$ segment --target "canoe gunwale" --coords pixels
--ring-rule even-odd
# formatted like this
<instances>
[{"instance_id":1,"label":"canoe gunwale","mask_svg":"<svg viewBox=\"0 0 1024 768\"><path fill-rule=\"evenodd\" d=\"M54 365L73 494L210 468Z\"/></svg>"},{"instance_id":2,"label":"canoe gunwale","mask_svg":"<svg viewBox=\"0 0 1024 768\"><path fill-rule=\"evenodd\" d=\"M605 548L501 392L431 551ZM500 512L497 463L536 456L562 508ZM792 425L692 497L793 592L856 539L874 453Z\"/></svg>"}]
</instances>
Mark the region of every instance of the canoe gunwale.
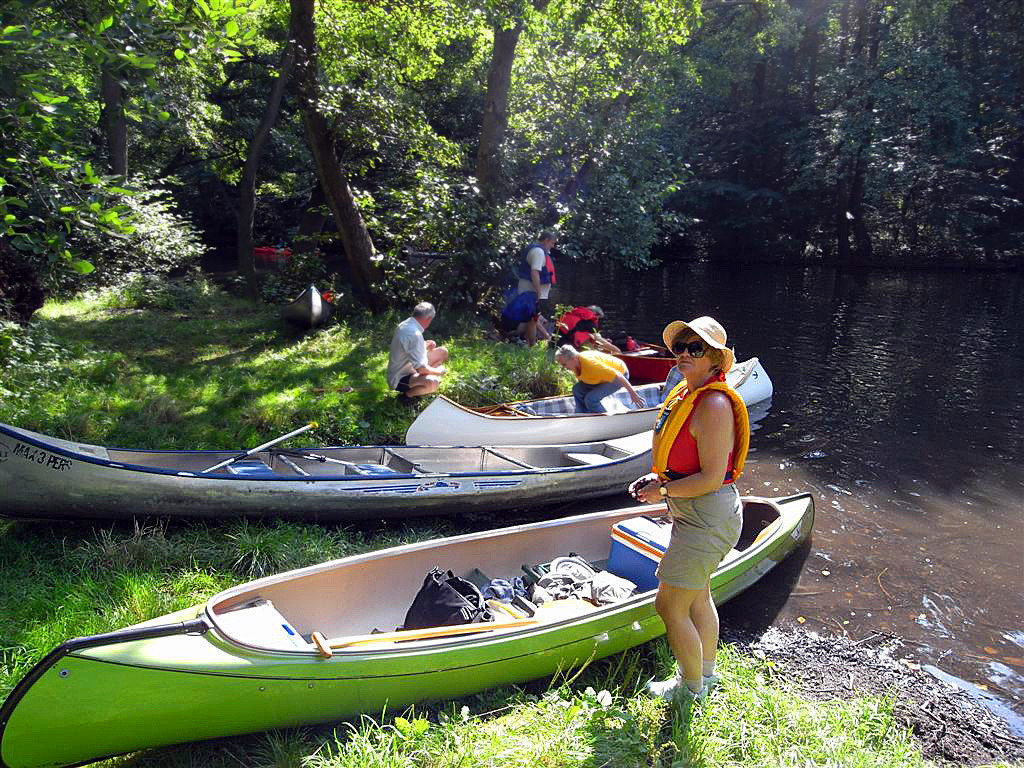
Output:
<instances>
[{"instance_id":1,"label":"canoe gunwale","mask_svg":"<svg viewBox=\"0 0 1024 768\"><path fill-rule=\"evenodd\" d=\"M499 476L541 475L606 469L635 459L651 449L647 449L615 458L599 464L478 471L444 471L417 473L395 472L382 476L340 474L279 476L273 477L204 473L196 471L176 470L104 459L64 448L54 443L11 429L9 425L0 424L0 434L61 456L104 468L187 479L227 480L232 482L289 483L314 484L324 482L354 482L400 480L425 480L441 478L466 478ZM149 450L96 446L109 450L124 452L198 455L203 454L236 454L240 451L153 449ZM419 445L385 446L399 448L480 449L529 446L505 446L497 443L492 446L478 445L449 445L439 446ZM312 449L322 451L338 448L378 448L382 446L323 446ZM606 439L563 444L568 447L608 443Z\"/></svg>"},{"instance_id":2,"label":"canoe gunwale","mask_svg":"<svg viewBox=\"0 0 1024 768\"><path fill-rule=\"evenodd\" d=\"M536 414L524 412L520 415L496 415L482 412L476 408L463 405L439 393L436 397L449 403L458 409L477 417L500 421L511 421L515 422L524 421L530 418L548 418L559 419L588 417L613 416L620 413L580 413ZM556 395L528 400L511 401L501 404L512 408L518 405L530 405L541 402L564 399L572 395ZM749 370L740 381L737 387L747 380L749 376L759 365L759 358L755 356L737 363L735 367L744 366L749 366ZM653 413L661 409L661 402L645 408L630 408L628 412L640 413L645 412ZM636 385L640 387L647 387L665 383L662 381Z\"/></svg>"}]
</instances>

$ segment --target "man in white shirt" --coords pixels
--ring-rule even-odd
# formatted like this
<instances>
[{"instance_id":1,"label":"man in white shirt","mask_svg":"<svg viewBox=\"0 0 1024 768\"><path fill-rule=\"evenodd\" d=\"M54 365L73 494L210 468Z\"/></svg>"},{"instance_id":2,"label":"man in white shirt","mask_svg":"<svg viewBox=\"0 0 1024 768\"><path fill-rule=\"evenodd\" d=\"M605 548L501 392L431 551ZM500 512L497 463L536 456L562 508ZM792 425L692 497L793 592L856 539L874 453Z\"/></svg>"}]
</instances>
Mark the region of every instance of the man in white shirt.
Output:
<instances>
[{"instance_id":1,"label":"man in white shirt","mask_svg":"<svg viewBox=\"0 0 1024 768\"><path fill-rule=\"evenodd\" d=\"M447 348L437 346L435 342L425 340L423 333L430 325L436 313L435 308L428 302L421 302L415 307L411 316L398 325L391 343L387 374L389 386L406 399L431 393L437 390L441 377L447 372L444 363L448 360Z\"/></svg>"},{"instance_id":2,"label":"man in white shirt","mask_svg":"<svg viewBox=\"0 0 1024 768\"><path fill-rule=\"evenodd\" d=\"M527 246L522 253L520 261L516 266L515 271L519 279L516 292L517 296L532 291L537 295L537 312L531 327L530 337L550 339L545 313L551 314L548 299L552 285L556 283L555 269L550 253L556 242L556 236L551 231L542 231L535 242Z\"/></svg>"},{"instance_id":3,"label":"man in white shirt","mask_svg":"<svg viewBox=\"0 0 1024 768\"><path fill-rule=\"evenodd\" d=\"M540 234L537 241L526 248L521 262L517 267L517 274L519 278L517 289L517 295L531 290L537 293L538 300L542 302L548 299L551 287L555 281L554 266L550 258L550 252L555 245L556 239L553 233L545 231Z\"/></svg>"}]
</instances>

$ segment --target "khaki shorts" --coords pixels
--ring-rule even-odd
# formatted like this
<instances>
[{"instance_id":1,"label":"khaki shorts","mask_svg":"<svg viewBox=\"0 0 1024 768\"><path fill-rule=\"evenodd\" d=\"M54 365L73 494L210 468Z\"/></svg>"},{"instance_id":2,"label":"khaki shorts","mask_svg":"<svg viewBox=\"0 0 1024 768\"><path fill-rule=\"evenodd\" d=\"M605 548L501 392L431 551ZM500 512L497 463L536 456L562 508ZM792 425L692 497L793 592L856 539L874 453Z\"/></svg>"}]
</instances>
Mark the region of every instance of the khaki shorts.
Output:
<instances>
[{"instance_id":1,"label":"khaki shorts","mask_svg":"<svg viewBox=\"0 0 1024 768\"><path fill-rule=\"evenodd\" d=\"M658 580L672 586L687 589L699 589L707 584L711 575L725 556L738 543L742 527L742 504L734 484L726 484L716 491L691 499L668 498L668 505L673 524L669 545L662 558L656 572Z\"/></svg>"}]
</instances>

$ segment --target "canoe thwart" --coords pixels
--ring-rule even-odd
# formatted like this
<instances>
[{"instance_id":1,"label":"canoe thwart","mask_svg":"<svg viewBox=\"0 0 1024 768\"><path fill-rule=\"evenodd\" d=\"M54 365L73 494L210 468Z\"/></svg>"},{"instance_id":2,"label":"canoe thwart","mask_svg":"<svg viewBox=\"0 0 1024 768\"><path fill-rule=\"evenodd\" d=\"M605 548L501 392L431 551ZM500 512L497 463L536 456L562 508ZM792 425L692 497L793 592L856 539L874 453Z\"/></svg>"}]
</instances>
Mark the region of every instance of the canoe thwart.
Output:
<instances>
[{"instance_id":1,"label":"canoe thwart","mask_svg":"<svg viewBox=\"0 0 1024 768\"><path fill-rule=\"evenodd\" d=\"M312 641L316 645L319 655L325 658L329 658L333 656L333 651L329 643L322 633L318 631L314 631L311 636Z\"/></svg>"}]
</instances>

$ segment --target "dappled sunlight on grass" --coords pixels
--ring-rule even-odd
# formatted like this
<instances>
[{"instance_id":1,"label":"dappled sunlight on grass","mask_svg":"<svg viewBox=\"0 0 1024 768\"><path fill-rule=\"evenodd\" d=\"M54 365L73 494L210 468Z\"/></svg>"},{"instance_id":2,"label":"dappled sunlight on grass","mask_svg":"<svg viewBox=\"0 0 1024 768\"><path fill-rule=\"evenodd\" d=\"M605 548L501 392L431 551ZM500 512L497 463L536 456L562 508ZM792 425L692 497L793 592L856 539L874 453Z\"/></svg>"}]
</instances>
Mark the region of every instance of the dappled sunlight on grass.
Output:
<instances>
[{"instance_id":1,"label":"dappled sunlight on grass","mask_svg":"<svg viewBox=\"0 0 1024 768\"><path fill-rule=\"evenodd\" d=\"M193 305L176 309L107 309L102 296L49 305L40 315L38 330L54 339L59 350L41 362L48 376L17 381L19 398L0 404L0 420L66 438L122 447L151 448L231 449L248 447L314 420L321 425L315 432L301 437L293 445L400 443L421 402L412 409L398 404L386 381L389 343L400 316L362 317L300 336L284 325L273 306L254 305L217 292L197 296ZM545 347L529 349L494 342L472 319L448 318L426 334L449 348L452 356L440 392L472 405L565 392L572 379L551 361ZM434 332L447 329L455 335L447 337Z\"/></svg>"}]
</instances>

